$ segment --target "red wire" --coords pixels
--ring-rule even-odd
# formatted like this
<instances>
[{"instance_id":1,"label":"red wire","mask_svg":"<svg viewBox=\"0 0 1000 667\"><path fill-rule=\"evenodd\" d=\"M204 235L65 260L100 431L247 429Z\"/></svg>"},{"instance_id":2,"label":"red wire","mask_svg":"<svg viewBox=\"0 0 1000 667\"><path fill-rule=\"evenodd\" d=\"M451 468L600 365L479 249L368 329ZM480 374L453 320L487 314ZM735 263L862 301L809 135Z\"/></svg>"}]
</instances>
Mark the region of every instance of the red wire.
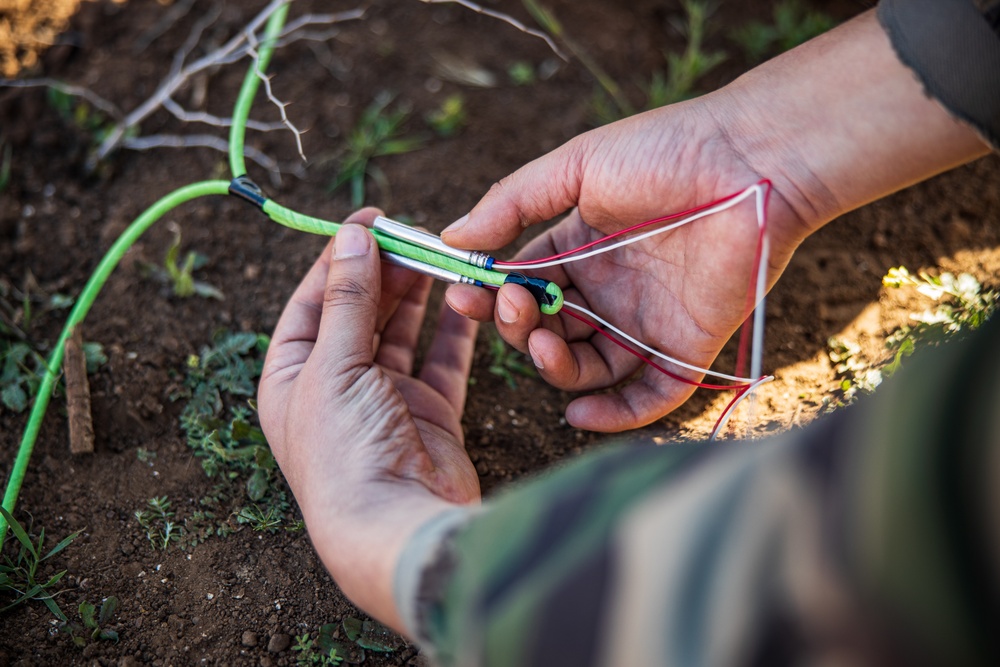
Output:
<instances>
[{"instance_id":1,"label":"red wire","mask_svg":"<svg viewBox=\"0 0 1000 667\"><path fill-rule=\"evenodd\" d=\"M664 368L624 342L619 340L589 320L569 309L563 308L562 312L586 324L603 336L623 349L629 352L650 366L675 380L700 388L715 390L723 390L740 389L744 390L750 386L749 384L720 385L698 382L672 372Z\"/></svg>"},{"instance_id":2,"label":"red wire","mask_svg":"<svg viewBox=\"0 0 1000 667\"><path fill-rule=\"evenodd\" d=\"M713 430L717 430L724 416L753 384L747 383L724 385L699 382L679 375L659 365L636 349L615 337L590 320L564 307L562 312L590 327L610 341L635 356L646 364L673 379L692 386L712 390L737 390L735 394L721 414ZM637 224L571 250L544 258L517 262L495 262L494 267L529 267L534 264L556 260L587 250L598 245L649 226L688 216L719 205L741 195L745 189L709 203ZM763 218L758 238L747 297L746 307L752 309L756 295L756 282L762 258L764 238L767 226L769 196L773 185L769 179L763 179L756 184L764 186ZM743 369L745 365L748 345L753 324L752 317L748 317L742 324L737 356L737 375L744 375ZM495 290L500 288L490 285L484 285Z\"/></svg>"},{"instance_id":3,"label":"red wire","mask_svg":"<svg viewBox=\"0 0 1000 667\"><path fill-rule=\"evenodd\" d=\"M734 396L726 406L715 423L713 427L712 433L716 433L726 415L733 406L745 393L749 389L749 384L745 388L738 390Z\"/></svg>"},{"instance_id":4,"label":"red wire","mask_svg":"<svg viewBox=\"0 0 1000 667\"><path fill-rule=\"evenodd\" d=\"M551 256L539 259L511 262L494 261L493 267L501 267L528 266L537 263L557 260L589 249L595 246L625 235L629 234L646 227L682 217L691 215L726 202L738 196L745 191L741 191L726 196L718 200L683 211L643 222L611 234L573 249Z\"/></svg>"},{"instance_id":5,"label":"red wire","mask_svg":"<svg viewBox=\"0 0 1000 667\"><path fill-rule=\"evenodd\" d=\"M755 305L754 301L756 296L757 280L762 255L764 238L767 226L769 196L773 185L769 179L763 179L756 184L764 186L763 218L759 233L745 307L745 310L750 310L751 314L744 322L741 329L737 352L737 359L735 369L735 375L744 376L746 372L746 358L753 327L752 311Z\"/></svg>"}]
</instances>

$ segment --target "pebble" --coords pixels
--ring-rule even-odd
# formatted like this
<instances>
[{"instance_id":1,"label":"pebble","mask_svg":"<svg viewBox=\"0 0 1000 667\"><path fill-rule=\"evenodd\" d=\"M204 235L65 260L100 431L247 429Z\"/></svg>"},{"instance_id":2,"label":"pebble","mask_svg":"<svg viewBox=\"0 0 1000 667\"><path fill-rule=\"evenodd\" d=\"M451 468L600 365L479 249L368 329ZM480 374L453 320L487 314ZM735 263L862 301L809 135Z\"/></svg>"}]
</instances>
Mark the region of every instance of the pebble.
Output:
<instances>
[{"instance_id":1,"label":"pebble","mask_svg":"<svg viewBox=\"0 0 1000 667\"><path fill-rule=\"evenodd\" d=\"M282 633L276 633L270 637L267 648L270 653L279 653L288 649L290 645L291 641L290 635Z\"/></svg>"},{"instance_id":2,"label":"pebble","mask_svg":"<svg viewBox=\"0 0 1000 667\"><path fill-rule=\"evenodd\" d=\"M245 631L242 635L241 642L243 646L248 647L255 647L258 643L258 634L252 631Z\"/></svg>"}]
</instances>

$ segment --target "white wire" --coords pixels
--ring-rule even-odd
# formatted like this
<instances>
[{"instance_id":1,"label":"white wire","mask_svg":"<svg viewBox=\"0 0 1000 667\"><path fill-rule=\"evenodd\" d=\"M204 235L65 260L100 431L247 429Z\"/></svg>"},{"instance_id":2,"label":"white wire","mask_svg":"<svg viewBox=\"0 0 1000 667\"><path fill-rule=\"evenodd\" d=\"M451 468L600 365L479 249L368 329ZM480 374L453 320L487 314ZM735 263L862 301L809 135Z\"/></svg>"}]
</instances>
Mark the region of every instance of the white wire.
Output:
<instances>
[{"instance_id":1,"label":"white wire","mask_svg":"<svg viewBox=\"0 0 1000 667\"><path fill-rule=\"evenodd\" d=\"M710 441L714 441L724 428L741 402L753 394L758 387L770 381L774 380L774 376L763 376L753 383L732 403L720 419L718 425L714 430L710 437Z\"/></svg>"},{"instance_id":2,"label":"white wire","mask_svg":"<svg viewBox=\"0 0 1000 667\"><path fill-rule=\"evenodd\" d=\"M586 308L568 301L564 301L564 307L568 307L592 318L606 328L640 348L670 363L686 369L721 379L747 384L755 381L751 378L745 378L729 375L698 367L676 359L645 344L616 327Z\"/></svg>"},{"instance_id":3,"label":"white wire","mask_svg":"<svg viewBox=\"0 0 1000 667\"><path fill-rule=\"evenodd\" d=\"M769 255L769 240L765 233L762 239L755 293L755 308L751 349L751 378L745 378L717 372L692 365L670 356L643 343L582 306L565 300L564 305L591 318L609 330L643 350L676 366L712 377L730 381L750 384L724 413L709 439L714 441L743 401L754 394L758 387L773 380L774 376L761 376L762 370L764 315L767 270ZM764 199L766 192L760 183L756 183L728 201L692 215L675 223L658 228L588 252L553 260L530 263L519 263L513 266L536 269L555 266L588 258L670 231L700 219L732 208L754 194L755 198L755 209L758 227L763 229L765 224ZM511 264L495 262L497 269Z\"/></svg>"},{"instance_id":4,"label":"white wire","mask_svg":"<svg viewBox=\"0 0 1000 667\"><path fill-rule=\"evenodd\" d=\"M500 268L516 267L537 269L550 267L581 260L614 250L621 247L644 240L650 237L670 231L700 219L729 209L742 202L752 194L757 194L756 205L758 227L763 227L764 222L763 207L763 187L758 183L747 188L732 199L711 208L701 211L679 221L617 242L607 246L576 255L545 261L518 263L495 262L493 267Z\"/></svg>"}]
</instances>

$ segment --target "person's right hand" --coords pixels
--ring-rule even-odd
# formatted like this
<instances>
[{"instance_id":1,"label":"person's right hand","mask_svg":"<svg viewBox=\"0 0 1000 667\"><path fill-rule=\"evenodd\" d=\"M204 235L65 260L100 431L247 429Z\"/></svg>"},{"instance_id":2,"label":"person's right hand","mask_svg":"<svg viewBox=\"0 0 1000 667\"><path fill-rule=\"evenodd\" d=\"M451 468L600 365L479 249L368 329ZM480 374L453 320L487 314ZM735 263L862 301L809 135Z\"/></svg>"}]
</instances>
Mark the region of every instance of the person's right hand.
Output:
<instances>
[{"instance_id":1,"label":"person's right hand","mask_svg":"<svg viewBox=\"0 0 1000 667\"><path fill-rule=\"evenodd\" d=\"M576 207L561 223L547 230L517 255L518 260L541 258L571 249L639 222L703 204L740 191L767 176L751 168L730 142L712 112L712 97L648 112L584 134L499 182L472 211L466 223L444 231L443 240L454 246L487 250L499 248L514 240L526 226L548 220ZM531 272L560 284L568 301L583 305L649 345L690 364L707 369L733 332L749 314L747 298L759 232L752 196L726 212L707 217L669 233L576 263ZM590 391L613 386L635 374L642 362L567 315L542 316L527 289L506 284L496 296L474 287L455 285L447 292L448 303L458 312L478 320L495 320L501 336L520 351L529 353L544 379L565 390ZM579 397L568 406L566 418L575 427L601 431L618 431L644 425L666 414L687 399L695 388L647 367L638 379L616 392ZM771 194L769 227L772 244L768 286L774 281L807 231L801 219L779 190ZM693 373L673 366L672 370L692 379L700 379Z\"/></svg>"},{"instance_id":2,"label":"person's right hand","mask_svg":"<svg viewBox=\"0 0 1000 667\"><path fill-rule=\"evenodd\" d=\"M692 101L648 112L580 136L497 183L464 221L441 234L446 243L463 248L492 251L514 240L526 227L575 210L523 250L518 259L537 258L568 250L634 224L703 204L742 190L764 177L773 181L768 224L771 250L766 287L772 286L801 240L839 214L987 153L989 146L924 92L921 84L900 61L871 10L796 49L771 60L717 92ZM747 297L758 232L751 201L728 211L598 257L538 273L562 285L569 299L595 311L633 336L682 361L706 369L750 310ZM454 310L479 320L494 319L502 336L520 350L530 353L545 380L567 390L592 391L617 385L637 371L641 362L566 315L542 318L526 290L508 284L497 297L469 286L453 286L446 297ZM645 425L675 408L693 392L692 387L647 368L639 378L615 392L577 398L567 409L567 420L576 427L612 432Z\"/></svg>"}]
</instances>

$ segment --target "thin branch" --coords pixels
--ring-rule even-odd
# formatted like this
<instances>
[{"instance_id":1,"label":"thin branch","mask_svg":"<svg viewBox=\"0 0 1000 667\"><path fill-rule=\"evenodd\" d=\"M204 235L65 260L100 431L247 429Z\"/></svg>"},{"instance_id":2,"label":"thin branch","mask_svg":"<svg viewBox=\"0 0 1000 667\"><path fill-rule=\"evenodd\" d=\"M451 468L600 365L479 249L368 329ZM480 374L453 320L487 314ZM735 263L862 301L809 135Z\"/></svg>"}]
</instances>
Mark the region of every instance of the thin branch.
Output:
<instances>
[{"instance_id":1,"label":"thin branch","mask_svg":"<svg viewBox=\"0 0 1000 667\"><path fill-rule=\"evenodd\" d=\"M186 109L169 97L164 100L163 107L180 121L202 123L218 127L228 128L232 126L232 118L219 117L205 112L193 111ZM246 125L248 129L264 132L269 132L282 129L285 125L279 122L267 123L248 119Z\"/></svg>"},{"instance_id":2,"label":"thin branch","mask_svg":"<svg viewBox=\"0 0 1000 667\"><path fill-rule=\"evenodd\" d=\"M254 63L254 71L258 79L263 83L266 96L278 109L283 123L294 135L299 155L303 161L307 161L302 141L302 131L297 128L288 117L286 110L288 103L282 101L274 94L271 84L271 77L266 75L261 69L257 47L259 43L254 33L246 33L250 44L249 54L252 58Z\"/></svg>"},{"instance_id":3,"label":"thin branch","mask_svg":"<svg viewBox=\"0 0 1000 667\"><path fill-rule=\"evenodd\" d=\"M562 52L551 37L542 31L531 28L509 15L493 10L488 9L470 0L419 0L427 4L456 4L477 13L505 22L524 33L544 41L553 52L567 63L570 59Z\"/></svg>"},{"instance_id":4,"label":"thin branch","mask_svg":"<svg viewBox=\"0 0 1000 667\"><path fill-rule=\"evenodd\" d=\"M157 148L183 148L204 147L228 154L229 145L228 141L220 137L206 134L190 135L165 135L161 134L126 138L121 143L122 147L129 150L145 151ZM277 161L264 153L250 146L245 146L245 156L269 172L273 184L277 187L281 182L280 174L282 170Z\"/></svg>"},{"instance_id":5,"label":"thin branch","mask_svg":"<svg viewBox=\"0 0 1000 667\"><path fill-rule=\"evenodd\" d=\"M259 43L257 33L268 19L277 9L291 0L271 0L247 25L244 29L218 48L189 64L183 64L193 47L186 44L175 57L171 72L162 82L154 94L120 121L96 150L91 160L91 165L103 159L124 140L127 130L137 125L162 106L193 76L206 69L233 63L248 55L253 56ZM306 38L311 38L315 35L305 32L297 34L288 28L298 29L323 22L340 22L358 19L364 16L364 8L332 14L312 14L301 17L285 28L279 36L282 45ZM268 81L255 66L268 92L269 99L280 108L284 127L289 127L283 104L274 97ZM303 153L298 129L296 138L300 154ZM199 34L205 29L196 27L191 35Z\"/></svg>"},{"instance_id":6,"label":"thin branch","mask_svg":"<svg viewBox=\"0 0 1000 667\"><path fill-rule=\"evenodd\" d=\"M0 79L0 87L19 88L29 88L42 87L54 89L64 94L82 98L88 102L94 107L115 119L120 119L124 116L117 106L88 89L83 87L69 84L50 78L16 80L10 79Z\"/></svg>"},{"instance_id":7,"label":"thin branch","mask_svg":"<svg viewBox=\"0 0 1000 667\"><path fill-rule=\"evenodd\" d=\"M171 96L194 74L217 64L236 50L245 45L246 35L256 32L276 10L288 0L273 0L250 21L244 31L236 35L221 47L183 68L177 74L167 77L153 95L126 116L108 135L95 152L92 162L103 160L114 148L120 144L127 130L141 122L155 111L162 106L164 99Z\"/></svg>"},{"instance_id":8,"label":"thin branch","mask_svg":"<svg viewBox=\"0 0 1000 667\"><path fill-rule=\"evenodd\" d=\"M178 21L186 15L194 4L195 0L182 0L171 7L160 20L143 33L136 41L133 46L132 51L133 55L139 55L157 39L165 33Z\"/></svg>"},{"instance_id":9,"label":"thin branch","mask_svg":"<svg viewBox=\"0 0 1000 667\"><path fill-rule=\"evenodd\" d=\"M218 19L221 14L221 10L217 5L213 5L212 9L197 21L183 44L174 56L168 77L173 76L177 76L183 68L184 63L197 46L205 30Z\"/></svg>"}]
</instances>

